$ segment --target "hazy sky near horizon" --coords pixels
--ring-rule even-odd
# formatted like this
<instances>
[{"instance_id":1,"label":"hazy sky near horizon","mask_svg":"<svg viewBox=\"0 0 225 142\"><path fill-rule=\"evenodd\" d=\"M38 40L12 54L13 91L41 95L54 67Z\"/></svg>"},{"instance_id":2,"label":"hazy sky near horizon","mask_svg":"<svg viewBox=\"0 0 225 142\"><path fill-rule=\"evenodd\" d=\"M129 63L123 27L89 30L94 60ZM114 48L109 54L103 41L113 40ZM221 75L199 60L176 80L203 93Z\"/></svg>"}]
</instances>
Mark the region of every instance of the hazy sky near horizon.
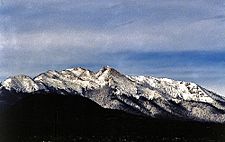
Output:
<instances>
[{"instance_id":1,"label":"hazy sky near horizon","mask_svg":"<svg viewBox=\"0 0 225 142\"><path fill-rule=\"evenodd\" d=\"M103 66L108 65L113 67L119 70L123 73L135 75L150 75L194 82L225 96L225 0L37 0L0 0L0 79L1 81L12 75L21 74L26 74L34 76L47 70L60 70L80 66L88 68L95 71Z\"/></svg>"}]
</instances>

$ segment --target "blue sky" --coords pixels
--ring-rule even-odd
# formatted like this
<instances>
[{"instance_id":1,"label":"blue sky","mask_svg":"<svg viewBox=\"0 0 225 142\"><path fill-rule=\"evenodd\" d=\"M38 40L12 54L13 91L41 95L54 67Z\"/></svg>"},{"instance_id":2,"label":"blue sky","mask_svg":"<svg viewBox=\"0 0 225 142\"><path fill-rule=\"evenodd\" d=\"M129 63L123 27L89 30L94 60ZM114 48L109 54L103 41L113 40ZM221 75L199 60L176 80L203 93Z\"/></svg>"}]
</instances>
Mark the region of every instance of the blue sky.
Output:
<instances>
[{"instance_id":1,"label":"blue sky","mask_svg":"<svg viewBox=\"0 0 225 142\"><path fill-rule=\"evenodd\" d=\"M148 75L171 78L182 80L195 82L220 94L225 95L225 0L116 0L37 0L1 0L0 5L0 80L4 80L9 76L19 74L27 74L33 76L50 69L57 70L80 66L88 68L96 71L103 66L108 65L112 66L124 73L135 75Z\"/></svg>"}]
</instances>

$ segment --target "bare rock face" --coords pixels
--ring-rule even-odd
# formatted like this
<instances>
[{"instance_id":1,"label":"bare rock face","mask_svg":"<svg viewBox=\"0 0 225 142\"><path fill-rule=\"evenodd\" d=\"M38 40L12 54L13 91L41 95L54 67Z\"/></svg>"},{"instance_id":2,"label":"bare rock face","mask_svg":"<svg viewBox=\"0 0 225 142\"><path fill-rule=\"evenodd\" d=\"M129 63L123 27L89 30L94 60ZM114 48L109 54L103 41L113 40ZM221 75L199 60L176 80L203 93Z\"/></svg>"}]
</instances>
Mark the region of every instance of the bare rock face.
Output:
<instances>
[{"instance_id":1,"label":"bare rock face","mask_svg":"<svg viewBox=\"0 0 225 142\"><path fill-rule=\"evenodd\" d=\"M20 92L24 93L47 92L65 95L80 95L88 98L105 108L122 110L130 113L149 116L157 118L160 117L165 117L189 120L204 121L225 123L225 101L224 97L218 95L194 83L173 80L166 78L158 78L147 76L133 76L125 75L112 68L107 66L102 68L97 73L83 68L74 68L61 71L48 71L39 75L32 79L28 76L22 75L10 77L1 83L0 90L14 91L18 93ZM0 95L4 95L4 91L0 91Z\"/></svg>"}]
</instances>

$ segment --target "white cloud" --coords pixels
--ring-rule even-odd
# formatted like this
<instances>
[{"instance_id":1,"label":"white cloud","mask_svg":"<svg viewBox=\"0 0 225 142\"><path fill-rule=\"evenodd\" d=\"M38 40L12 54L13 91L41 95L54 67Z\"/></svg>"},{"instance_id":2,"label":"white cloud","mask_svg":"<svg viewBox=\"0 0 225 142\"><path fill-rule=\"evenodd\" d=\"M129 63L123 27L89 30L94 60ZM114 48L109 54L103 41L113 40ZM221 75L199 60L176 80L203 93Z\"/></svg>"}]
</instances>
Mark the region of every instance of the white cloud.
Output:
<instances>
[{"instance_id":1,"label":"white cloud","mask_svg":"<svg viewBox=\"0 0 225 142\"><path fill-rule=\"evenodd\" d=\"M134 24L130 24L114 29L102 31L103 30L74 30L76 29L68 30L42 31L38 31L21 33L5 33L1 34L0 38L1 44L1 48L7 48L11 47L20 48L53 48L58 47L65 48L69 47L80 48L95 48L100 49L105 52L110 48L110 52L114 51L115 52L123 50L123 51L128 50L134 51L138 50L145 51L154 51L152 50L161 51L171 51L204 50L224 50L225 40L225 26L215 21L209 20L205 20L203 21L199 21L188 24L176 24L174 23L157 25L157 26L138 23Z\"/></svg>"},{"instance_id":2,"label":"white cloud","mask_svg":"<svg viewBox=\"0 0 225 142\"><path fill-rule=\"evenodd\" d=\"M115 52L123 50L144 51L150 51L154 50L158 51L209 50L223 50L225 43L225 25L223 20L211 18L220 15L225 15L225 11L221 2L201 1L194 1L186 0L182 2L178 0L166 1L115 1L86 1L77 0L75 1L49 0L34 1L26 0L13 1L11 0L4 2L3 12L6 8L6 12L0 16L2 20L0 30L0 39L2 48L16 47L27 48L51 48L58 47L65 48L69 47L82 48L96 48L100 51L113 51Z\"/></svg>"},{"instance_id":3,"label":"white cloud","mask_svg":"<svg viewBox=\"0 0 225 142\"><path fill-rule=\"evenodd\" d=\"M131 47L131 50L135 50L136 47L142 47L146 45L156 44L165 40L163 36L159 36L157 37L153 35L147 33L133 32L118 32L86 31L58 31L56 32L42 32L15 34L17 33L6 34L2 39L2 46L6 48L12 47L15 48L48 48L53 49L57 47L65 48L69 47L80 48L93 48L101 49L106 52L110 47L111 51L124 50L124 49L129 50Z\"/></svg>"}]
</instances>

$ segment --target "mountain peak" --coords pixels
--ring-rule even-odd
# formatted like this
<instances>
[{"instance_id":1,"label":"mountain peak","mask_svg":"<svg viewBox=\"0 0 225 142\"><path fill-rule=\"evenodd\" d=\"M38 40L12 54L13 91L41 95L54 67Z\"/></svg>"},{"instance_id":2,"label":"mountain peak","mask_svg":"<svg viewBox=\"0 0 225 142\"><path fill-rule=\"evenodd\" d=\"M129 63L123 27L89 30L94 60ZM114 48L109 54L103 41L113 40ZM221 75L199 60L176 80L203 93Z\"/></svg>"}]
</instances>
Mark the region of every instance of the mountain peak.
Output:
<instances>
[{"instance_id":1,"label":"mountain peak","mask_svg":"<svg viewBox=\"0 0 225 142\"><path fill-rule=\"evenodd\" d=\"M28 93L36 91L40 88L38 86L29 76L25 75L15 75L17 76L10 77L3 82L2 81L2 85L5 89L10 90L12 90L18 92L26 92Z\"/></svg>"},{"instance_id":2,"label":"mountain peak","mask_svg":"<svg viewBox=\"0 0 225 142\"><path fill-rule=\"evenodd\" d=\"M77 67L77 68L66 69L66 71L69 71L76 75L78 77L85 76L87 76L85 75L90 76L94 74L94 72L87 69L81 67Z\"/></svg>"},{"instance_id":3,"label":"mountain peak","mask_svg":"<svg viewBox=\"0 0 225 142\"><path fill-rule=\"evenodd\" d=\"M97 77L104 76L106 77L107 75L107 77L112 76L122 75L120 72L113 68L109 66L105 66L101 68L96 74Z\"/></svg>"}]
</instances>

